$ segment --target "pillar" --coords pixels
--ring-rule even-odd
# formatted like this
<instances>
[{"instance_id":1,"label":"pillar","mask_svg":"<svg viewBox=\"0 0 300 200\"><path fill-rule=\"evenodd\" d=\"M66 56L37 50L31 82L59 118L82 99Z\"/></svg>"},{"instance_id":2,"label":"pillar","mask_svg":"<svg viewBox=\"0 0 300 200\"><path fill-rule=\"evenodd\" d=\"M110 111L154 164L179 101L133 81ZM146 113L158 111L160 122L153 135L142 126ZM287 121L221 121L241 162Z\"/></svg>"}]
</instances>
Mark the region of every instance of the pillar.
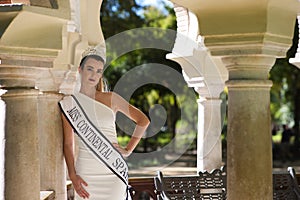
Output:
<instances>
[{"instance_id":1,"label":"pillar","mask_svg":"<svg viewBox=\"0 0 300 200\"><path fill-rule=\"evenodd\" d=\"M229 73L229 79L226 83L228 90L228 119L227 142L227 198L233 200L241 199L245 200L260 199L272 199L272 152L270 122L270 88L272 84L268 79L268 74L269 70L275 61L275 57L258 55L246 56L229 56L222 59L227 68Z\"/></svg>"},{"instance_id":2,"label":"pillar","mask_svg":"<svg viewBox=\"0 0 300 200\"><path fill-rule=\"evenodd\" d=\"M221 77L219 74L220 71L225 71L221 68L225 66L218 66L214 64L212 59L208 53L202 49L193 50L193 55L189 56L182 56L182 57L169 54L168 58L173 60L180 64L183 70L183 76L189 87L193 87L200 97L197 101L198 105L197 153L197 172L204 171L210 171L217 168L220 168L222 164L222 145L221 134L222 130L221 109L221 102L220 95L223 90L225 85L224 81L227 77L227 73L224 73Z\"/></svg>"},{"instance_id":3,"label":"pillar","mask_svg":"<svg viewBox=\"0 0 300 200\"><path fill-rule=\"evenodd\" d=\"M0 83L7 92L1 96L6 105L5 114L5 192L5 199L9 200L22 199L40 199L40 191L47 190L54 191L55 195L55 199L66 199L66 174L63 156L62 145L63 141L62 136L62 132L61 117L58 106L58 101L63 97L58 92L60 84L64 77L64 71L48 69L40 66L51 66L54 58L44 57L23 56L21 57L13 56L2 56L0 68ZM15 63L23 63L25 65L15 66Z\"/></svg>"},{"instance_id":4,"label":"pillar","mask_svg":"<svg viewBox=\"0 0 300 200\"><path fill-rule=\"evenodd\" d=\"M5 188L4 195L6 200L27 199L39 199L40 190L54 190L56 195L55 199L61 200L66 199L66 172L62 149L63 141L62 134L61 115L57 103L63 97L59 92L65 93L71 90L68 84L74 73L74 65L76 70L82 51L89 45L95 45L104 41L100 23L100 7L103 0L77 1L70 1L58 0L57 2L58 9L49 9L48 2L39 2L39 5L33 7L27 6L19 6L17 11L14 6L5 6L5 11L0 13L0 18L4 15L3 24L10 24L4 27L0 36L0 87L9 91L1 97L6 106L5 113L5 153L3 162L0 154L0 166L5 163ZM15 12L14 16L6 17L9 12ZM46 31L44 27L49 27Z\"/></svg>"},{"instance_id":5,"label":"pillar","mask_svg":"<svg viewBox=\"0 0 300 200\"><path fill-rule=\"evenodd\" d=\"M4 152L5 148L5 113L6 115L5 108L5 102L0 98L0 181L0 199L4 199L4 188L5 184L4 180L5 178L4 172L5 174L5 156ZM5 91L0 89L0 94Z\"/></svg>"},{"instance_id":6,"label":"pillar","mask_svg":"<svg viewBox=\"0 0 300 200\"><path fill-rule=\"evenodd\" d=\"M38 91L32 88L9 88L7 92L1 96L6 105L5 132L5 200L28 199L39 199L40 193L40 181L39 149L38 142L39 138L38 131L38 120L37 103Z\"/></svg>"},{"instance_id":7,"label":"pillar","mask_svg":"<svg viewBox=\"0 0 300 200\"><path fill-rule=\"evenodd\" d=\"M264 199L272 199L272 159L270 125L270 99L269 94L271 83L268 79L268 73L276 58L285 57L287 50L291 47L294 30L295 19L300 10L300 5L299 1L290 0L282 1L269 0L233 1L222 5L215 1L208 0L206 1L191 1L171 0L172 2L187 8L195 13L198 20L198 24L192 24L199 27L199 33L204 39L204 43L211 56L221 58L229 73L229 80L226 84L228 88L228 119L227 142L227 174L228 180L227 185L228 193L227 198L231 200Z\"/></svg>"},{"instance_id":8,"label":"pillar","mask_svg":"<svg viewBox=\"0 0 300 200\"><path fill-rule=\"evenodd\" d=\"M220 168L222 164L222 152L221 129L221 99L205 98L199 98L198 101L198 126L197 149L197 171L212 171L213 169Z\"/></svg>"},{"instance_id":9,"label":"pillar","mask_svg":"<svg viewBox=\"0 0 300 200\"><path fill-rule=\"evenodd\" d=\"M40 141L39 149L40 163L40 184L41 190L51 190L55 191L55 199L67 199L66 192L66 170L63 155L63 139L61 118L61 114L58 105L58 101L62 98L61 94L53 92L44 92L39 94L38 101L38 129Z\"/></svg>"},{"instance_id":10,"label":"pillar","mask_svg":"<svg viewBox=\"0 0 300 200\"><path fill-rule=\"evenodd\" d=\"M182 68L183 76L189 87L193 87L200 97L197 101L198 105L197 155L197 172L204 171L210 171L220 167L222 163L221 116L221 101L219 97L224 88L224 83L227 78L227 71L223 65L217 65L215 61L218 59L212 57L208 52L199 33L199 27L194 24L198 24L198 20L196 15L191 10L181 6L178 4L174 4L174 9L177 21L177 35L172 53L167 55L167 58L176 61Z\"/></svg>"}]
</instances>

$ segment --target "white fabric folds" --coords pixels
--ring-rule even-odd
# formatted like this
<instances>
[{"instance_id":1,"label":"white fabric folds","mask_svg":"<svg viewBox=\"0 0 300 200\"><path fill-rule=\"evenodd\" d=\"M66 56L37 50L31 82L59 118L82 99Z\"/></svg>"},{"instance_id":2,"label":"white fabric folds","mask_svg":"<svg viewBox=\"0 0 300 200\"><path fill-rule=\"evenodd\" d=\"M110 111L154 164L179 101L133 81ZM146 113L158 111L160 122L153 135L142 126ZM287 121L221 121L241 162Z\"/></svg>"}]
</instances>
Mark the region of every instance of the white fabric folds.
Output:
<instances>
[{"instance_id":1,"label":"white fabric folds","mask_svg":"<svg viewBox=\"0 0 300 200\"><path fill-rule=\"evenodd\" d=\"M106 167L110 169L114 174L122 180L128 189L128 167L126 162L123 157L119 152L98 128L93 124L74 95L63 97L65 98L58 103L64 115L67 119L78 136L81 140L90 150L98 161L104 163ZM128 194L126 199L131 199L130 195Z\"/></svg>"}]
</instances>

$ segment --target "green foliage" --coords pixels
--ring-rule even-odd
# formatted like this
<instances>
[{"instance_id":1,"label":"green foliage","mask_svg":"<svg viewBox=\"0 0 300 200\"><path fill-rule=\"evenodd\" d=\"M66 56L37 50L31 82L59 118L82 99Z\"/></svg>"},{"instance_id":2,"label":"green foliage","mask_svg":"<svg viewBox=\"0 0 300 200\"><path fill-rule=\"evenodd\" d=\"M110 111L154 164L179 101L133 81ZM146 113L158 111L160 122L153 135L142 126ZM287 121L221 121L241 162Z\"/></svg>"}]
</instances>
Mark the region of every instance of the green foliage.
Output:
<instances>
[{"instance_id":1,"label":"green foliage","mask_svg":"<svg viewBox=\"0 0 300 200\"><path fill-rule=\"evenodd\" d=\"M133 0L128 1L114 0L112 1L103 1L101 9L101 25L103 30L104 36L110 42L107 42L107 55L108 65L105 70L104 75L108 80L111 90L114 90L120 79L129 71L138 66L143 66L144 72L151 71L150 63L158 63L162 65L168 66L181 74L181 67L175 62L166 59L166 54L171 53L165 49L172 50L175 39L176 31L171 35L166 33L165 29L171 29L176 30L176 18L173 9L164 4L163 10L153 6L140 6L137 1ZM163 119L160 112L153 111L153 120L157 120L159 123L163 123L160 130L148 130L149 135L140 142L138 147L138 151L147 151L149 148L153 150L160 148L169 143L176 134L176 129L183 128L176 126L177 122L181 118L180 107L183 101L188 101L184 95L175 94L165 85L153 84L149 83L136 89L129 99L130 103L140 109L146 114L150 115L149 111L156 105L160 105L165 109L167 118L165 122L162 122ZM184 110L187 122L185 128L185 135L181 142L183 142L187 139L189 134L194 135L196 129L195 120L197 120L197 104L195 98L194 103L187 104ZM120 114L116 117L121 122L117 125L119 136L119 140L121 144L127 144L129 137L126 133L132 132L132 124ZM151 39L160 40L159 44L161 48L141 48L141 42L146 42L151 44ZM134 31L135 28L142 28L144 27L156 27L161 28L152 31L153 35L148 36L143 32ZM126 39L119 41L109 40L119 34L127 34ZM119 50L128 46L132 47L133 50L124 54L120 53ZM183 94L190 90L195 94L192 88L186 86L181 93ZM127 91L127 86L123 85L124 90ZM150 41L140 41L140 37L141 39ZM173 82L174 86L179 83ZM144 75L140 74L141 78Z\"/></svg>"},{"instance_id":2,"label":"green foliage","mask_svg":"<svg viewBox=\"0 0 300 200\"><path fill-rule=\"evenodd\" d=\"M287 54L286 58L277 59L275 64L270 72L270 78L273 82L273 85L271 89L271 103L270 107L271 111L272 122L277 125L286 124L291 128L293 128L295 138L293 139L295 147L299 149L300 145L300 131L299 127L300 121L300 69L293 65L289 63L289 59L295 57L297 51L299 39L299 33L298 24L296 21L294 32L293 43ZM273 138L275 140L279 138Z\"/></svg>"},{"instance_id":3,"label":"green foliage","mask_svg":"<svg viewBox=\"0 0 300 200\"><path fill-rule=\"evenodd\" d=\"M271 89L271 115L274 122L287 123L293 121L294 99L295 90L297 89L297 85L300 80L296 80L293 74L297 74L299 70L294 66L288 63L288 61L285 57L284 59L277 59L276 63L271 71L270 75L271 75L270 79L273 81L273 85Z\"/></svg>"},{"instance_id":4,"label":"green foliage","mask_svg":"<svg viewBox=\"0 0 300 200\"><path fill-rule=\"evenodd\" d=\"M138 15L136 11L143 9L143 6L138 5L135 0L129 0L125 1L119 0L107 0L102 2L102 4L100 12L100 16L101 24L103 29L102 30L105 38L111 37L112 36L123 31L131 29L138 27L143 27L141 26L145 23L141 16Z\"/></svg>"},{"instance_id":5,"label":"green foliage","mask_svg":"<svg viewBox=\"0 0 300 200\"><path fill-rule=\"evenodd\" d=\"M182 134L183 139L179 142L184 142L186 138L193 137L197 128L194 123L197 119L197 103L185 105L184 113L186 122L180 124L180 102L185 102L185 96L175 95L166 87L154 84L148 84L137 89L132 95L129 102L141 109L145 113L149 113L149 110L156 104L162 105L167 111L168 118L165 125L166 130L159 130L156 135L143 139L138 148L145 151L149 147L157 148L162 147L170 142L175 137L176 133ZM101 23L104 35L106 39L128 30L146 27L158 27L164 29L176 29L176 18L173 9L164 4L164 11L154 6L142 6L135 0L124 1L118 0L113 0L109 1L103 1L101 9ZM295 124L299 130L300 110L300 70L289 63L289 58L294 57L298 46L298 24L296 23L293 41L293 45L287 53L287 57L278 59L277 60L270 72L270 78L273 82L270 95L271 104L270 105L272 121L279 124L286 123ZM135 67L150 63L159 63L169 66L181 73L181 67L176 63L165 58L168 51L161 49L140 49L141 45L139 42L139 37L148 38L141 32L137 35L133 34L134 32L128 32L128 37L132 40L125 40L120 43L112 44L108 48L107 56L111 61L105 71L105 75L109 81L112 90L123 75L127 72ZM162 42L161 46L168 46L164 49L171 49L176 36L166 37L164 30L154 31L154 37L159 38ZM132 45L134 50L121 55L116 51L126 45ZM223 136L226 140L226 111L222 112L222 119L224 119ZM120 137L121 143L126 144L129 138L122 130L118 130L124 136ZM222 107L226 110L226 104L227 92L225 91L222 95L223 102ZM154 113L154 117L158 118L159 114ZM192 90L187 87L183 90ZM128 130L130 130L130 126L128 122ZM151 44L150 36L149 41Z\"/></svg>"},{"instance_id":6,"label":"green foliage","mask_svg":"<svg viewBox=\"0 0 300 200\"><path fill-rule=\"evenodd\" d=\"M270 104L271 111L271 115L273 122L283 124L283 123L292 125L300 122L294 122L296 111L295 106L300 103L296 101L296 96L299 95L300 85L300 69L288 62L291 57L295 57L298 45L298 28L296 24L295 31L294 35L293 44L287 53L287 58L280 58L276 60L276 62L270 72L270 80L272 80L273 84L270 95L271 95L271 106Z\"/></svg>"},{"instance_id":7,"label":"green foliage","mask_svg":"<svg viewBox=\"0 0 300 200\"><path fill-rule=\"evenodd\" d=\"M174 12L171 8L167 7L165 7L169 14L170 15L165 15L157 8L153 6L147 6L144 12L144 18L147 19L146 24L145 22L144 26L149 27L159 27L165 29L172 29L175 27L176 19Z\"/></svg>"}]
</instances>

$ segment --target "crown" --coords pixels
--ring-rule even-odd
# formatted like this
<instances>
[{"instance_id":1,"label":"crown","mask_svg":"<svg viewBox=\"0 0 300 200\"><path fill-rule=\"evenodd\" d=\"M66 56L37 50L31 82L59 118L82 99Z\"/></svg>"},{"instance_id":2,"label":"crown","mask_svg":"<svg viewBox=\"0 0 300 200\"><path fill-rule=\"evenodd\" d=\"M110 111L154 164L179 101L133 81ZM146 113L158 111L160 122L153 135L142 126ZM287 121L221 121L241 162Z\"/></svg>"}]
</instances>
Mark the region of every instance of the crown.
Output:
<instances>
[{"instance_id":1,"label":"crown","mask_svg":"<svg viewBox=\"0 0 300 200\"><path fill-rule=\"evenodd\" d=\"M101 57L104 61L105 63L106 61L106 49L105 44L99 44L96 46L89 46L82 54L82 58L83 58L90 55L97 55Z\"/></svg>"}]
</instances>

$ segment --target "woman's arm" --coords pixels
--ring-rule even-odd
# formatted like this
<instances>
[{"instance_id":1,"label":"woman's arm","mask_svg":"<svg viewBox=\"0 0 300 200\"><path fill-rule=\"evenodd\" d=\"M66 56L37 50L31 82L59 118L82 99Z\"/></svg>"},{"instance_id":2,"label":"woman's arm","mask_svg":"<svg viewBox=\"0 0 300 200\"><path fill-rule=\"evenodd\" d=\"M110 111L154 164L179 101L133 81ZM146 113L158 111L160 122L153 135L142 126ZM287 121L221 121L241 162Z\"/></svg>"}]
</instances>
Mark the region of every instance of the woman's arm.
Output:
<instances>
[{"instance_id":1,"label":"woman's arm","mask_svg":"<svg viewBox=\"0 0 300 200\"><path fill-rule=\"evenodd\" d=\"M136 123L136 126L130 140L127 145L125 149L121 148L117 145L118 150L125 156L129 156L138 144L140 140L145 132L150 122L148 118L145 114L135 107L130 104L124 99L116 93L112 93L112 108L116 111L120 111Z\"/></svg>"},{"instance_id":2,"label":"woman's arm","mask_svg":"<svg viewBox=\"0 0 300 200\"><path fill-rule=\"evenodd\" d=\"M87 198L89 197L89 193L83 188L83 185L87 186L87 184L81 177L76 174L75 166L74 143L74 135L73 130L71 126L63 114L62 113L63 131L63 151L68 171L69 176L71 180L75 190L79 196L83 198Z\"/></svg>"},{"instance_id":3,"label":"woman's arm","mask_svg":"<svg viewBox=\"0 0 300 200\"><path fill-rule=\"evenodd\" d=\"M63 131L63 151L65 158L65 160L67 165L68 173L71 180L72 178L72 177L76 176L75 164L74 147L74 135L73 130L69 123L63 114L62 113Z\"/></svg>"}]
</instances>

